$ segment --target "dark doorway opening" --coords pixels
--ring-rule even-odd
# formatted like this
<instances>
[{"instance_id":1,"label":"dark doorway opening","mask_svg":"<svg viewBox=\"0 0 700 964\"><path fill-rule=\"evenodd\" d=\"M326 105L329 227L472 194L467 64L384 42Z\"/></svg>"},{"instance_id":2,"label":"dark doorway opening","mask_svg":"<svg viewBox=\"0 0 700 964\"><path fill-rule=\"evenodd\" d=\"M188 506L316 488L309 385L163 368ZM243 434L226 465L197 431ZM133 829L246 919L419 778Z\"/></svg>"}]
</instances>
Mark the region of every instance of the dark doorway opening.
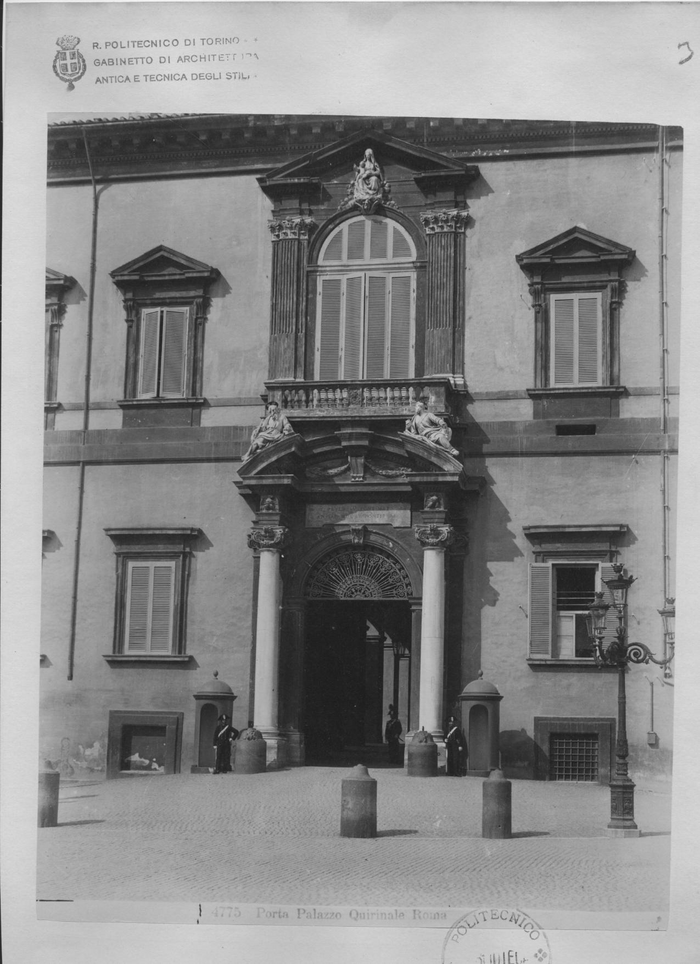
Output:
<instances>
[{"instance_id":1,"label":"dark doorway opening","mask_svg":"<svg viewBox=\"0 0 700 964\"><path fill-rule=\"evenodd\" d=\"M390 766L388 746L382 741L389 702L396 707L405 732L409 713L411 614L408 601L324 600L309 602L307 613L304 688L304 732L307 763L313 765L350 765L363 762L368 766Z\"/></svg>"}]
</instances>

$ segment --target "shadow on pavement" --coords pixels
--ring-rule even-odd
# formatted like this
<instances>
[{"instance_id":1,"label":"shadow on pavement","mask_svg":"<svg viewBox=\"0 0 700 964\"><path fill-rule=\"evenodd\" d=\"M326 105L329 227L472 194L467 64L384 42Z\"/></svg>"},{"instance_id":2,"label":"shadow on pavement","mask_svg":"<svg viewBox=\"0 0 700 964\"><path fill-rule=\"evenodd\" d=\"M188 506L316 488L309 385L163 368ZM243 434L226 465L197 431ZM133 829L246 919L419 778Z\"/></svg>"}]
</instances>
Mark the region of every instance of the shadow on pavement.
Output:
<instances>
[{"instance_id":1,"label":"shadow on pavement","mask_svg":"<svg viewBox=\"0 0 700 964\"><path fill-rule=\"evenodd\" d=\"M419 833L419 830L405 829L394 829L390 830L379 831L376 835L378 837L401 836L408 835L414 835Z\"/></svg>"},{"instance_id":2,"label":"shadow on pavement","mask_svg":"<svg viewBox=\"0 0 700 964\"><path fill-rule=\"evenodd\" d=\"M646 832L642 831L639 835L642 837L670 836L672 831Z\"/></svg>"},{"instance_id":3,"label":"shadow on pavement","mask_svg":"<svg viewBox=\"0 0 700 964\"><path fill-rule=\"evenodd\" d=\"M511 834L511 838L539 837L542 836L550 836L550 832L526 831L521 832L516 832Z\"/></svg>"},{"instance_id":4,"label":"shadow on pavement","mask_svg":"<svg viewBox=\"0 0 700 964\"><path fill-rule=\"evenodd\" d=\"M89 795L84 795L72 797L68 797L60 800L60 804L62 805L66 803L85 799L92 798L99 796L98 794L87 794Z\"/></svg>"}]
</instances>

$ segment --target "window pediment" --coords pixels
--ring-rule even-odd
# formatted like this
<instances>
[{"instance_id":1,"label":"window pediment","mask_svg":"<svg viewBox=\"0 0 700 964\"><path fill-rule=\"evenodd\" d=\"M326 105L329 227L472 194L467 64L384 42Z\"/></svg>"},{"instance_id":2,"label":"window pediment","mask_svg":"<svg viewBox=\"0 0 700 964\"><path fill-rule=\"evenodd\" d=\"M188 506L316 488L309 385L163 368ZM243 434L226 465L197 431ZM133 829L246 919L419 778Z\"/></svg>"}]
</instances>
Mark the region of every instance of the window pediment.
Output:
<instances>
[{"instance_id":1,"label":"window pediment","mask_svg":"<svg viewBox=\"0 0 700 964\"><path fill-rule=\"evenodd\" d=\"M56 304L61 303L66 292L76 284L76 280L72 277L59 272L47 267L45 273L45 282L46 304Z\"/></svg>"},{"instance_id":2,"label":"window pediment","mask_svg":"<svg viewBox=\"0 0 700 964\"><path fill-rule=\"evenodd\" d=\"M525 272L532 275L539 274L550 266L570 267L595 266L608 267L617 266L618 271L634 259L635 250L580 227L576 226L516 256L516 261Z\"/></svg>"},{"instance_id":3,"label":"window pediment","mask_svg":"<svg viewBox=\"0 0 700 964\"><path fill-rule=\"evenodd\" d=\"M209 284L218 278L220 272L216 268L162 245L147 252L110 272L113 282L128 296L133 294L135 288L146 288L150 286L186 283L190 287L204 291Z\"/></svg>"},{"instance_id":4,"label":"window pediment","mask_svg":"<svg viewBox=\"0 0 700 964\"><path fill-rule=\"evenodd\" d=\"M568 525L564 524L540 525L523 525L523 532L531 544L537 562L545 562L562 558L581 558L603 561L612 561L616 556L620 540L624 538L628 531L628 525L620 523Z\"/></svg>"}]
</instances>

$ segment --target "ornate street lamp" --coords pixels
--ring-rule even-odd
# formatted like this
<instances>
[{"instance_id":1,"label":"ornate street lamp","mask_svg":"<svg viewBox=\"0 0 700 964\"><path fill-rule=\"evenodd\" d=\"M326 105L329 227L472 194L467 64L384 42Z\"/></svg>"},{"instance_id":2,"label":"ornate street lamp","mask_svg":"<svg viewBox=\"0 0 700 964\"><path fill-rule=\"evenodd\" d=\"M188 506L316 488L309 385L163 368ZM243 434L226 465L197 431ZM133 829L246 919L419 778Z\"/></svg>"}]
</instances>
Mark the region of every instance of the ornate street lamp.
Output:
<instances>
[{"instance_id":1,"label":"ornate street lamp","mask_svg":"<svg viewBox=\"0 0 700 964\"><path fill-rule=\"evenodd\" d=\"M605 581L613 598L612 606L603 602L603 593L596 593L586 621L588 632L594 644L594 659L598 666L615 666L618 671L618 709L615 774L610 783L611 799L611 818L607 828L616 836L639 836L640 832L634 820L634 783L628 775L628 745L626 729L626 699L625 674L629 663L653 663L666 667L673 658L673 625L672 621L669 638L668 622L675 614L671 600L667 600L669 611L660 611L665 622L666 641L670 643L671 655L662 660L657 659L645 644L628 641L626 623L627 593L635 577L625 575L623 563L617 563L612 565L616 577ZM613 609L617 624L615 630L615 638L604 647L604 637L606 632L607 612Z\"/></svg>"}]
</instances>

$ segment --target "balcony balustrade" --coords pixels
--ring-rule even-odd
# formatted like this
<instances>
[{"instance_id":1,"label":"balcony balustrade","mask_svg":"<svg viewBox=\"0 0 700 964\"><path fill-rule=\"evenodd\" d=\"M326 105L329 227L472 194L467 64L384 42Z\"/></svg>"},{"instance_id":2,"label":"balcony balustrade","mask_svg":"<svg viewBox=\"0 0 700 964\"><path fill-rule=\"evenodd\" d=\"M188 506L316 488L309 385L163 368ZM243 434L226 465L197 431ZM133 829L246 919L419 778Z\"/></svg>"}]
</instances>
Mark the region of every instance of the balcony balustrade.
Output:
<instances>
[{"instance_id":1,"label":"balcony balustrade","mask_svg":"<svg viewBox=\"0 0 700 964\"><path fill-rule=\"evenodd\" d=\"M268 400L277 402L286 415L295 417L354 416L408 416L413 414L416 402L423 401L429 410L438 414L450 414L454 409L451 397L455 390L450 377L439 378L332 381L275 381L267 384Z\"/></svg>"}]
</instances>

